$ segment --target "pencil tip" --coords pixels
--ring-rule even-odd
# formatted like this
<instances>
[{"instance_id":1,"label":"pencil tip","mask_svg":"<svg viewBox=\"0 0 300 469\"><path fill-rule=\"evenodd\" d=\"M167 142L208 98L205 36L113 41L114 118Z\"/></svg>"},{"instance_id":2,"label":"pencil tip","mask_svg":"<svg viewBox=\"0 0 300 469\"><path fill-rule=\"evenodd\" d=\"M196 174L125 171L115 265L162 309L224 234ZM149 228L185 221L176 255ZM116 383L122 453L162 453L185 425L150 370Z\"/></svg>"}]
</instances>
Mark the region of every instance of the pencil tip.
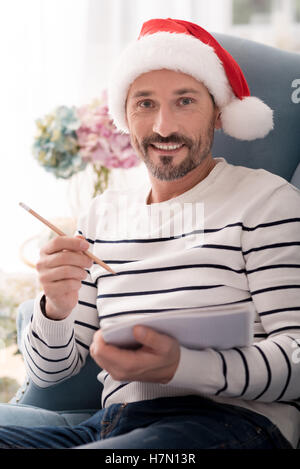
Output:
<instances>
[{"instance_id":1,"label":"pencil tip","mask_svg":"<svg viewBox=\"0 0 300 469\"><path fill-rule=\"evenodd\" d=\"M30 209L27 205L21 202L19 202L19 205L26 210L29 211Z\"/></svg>"}]
</instances>

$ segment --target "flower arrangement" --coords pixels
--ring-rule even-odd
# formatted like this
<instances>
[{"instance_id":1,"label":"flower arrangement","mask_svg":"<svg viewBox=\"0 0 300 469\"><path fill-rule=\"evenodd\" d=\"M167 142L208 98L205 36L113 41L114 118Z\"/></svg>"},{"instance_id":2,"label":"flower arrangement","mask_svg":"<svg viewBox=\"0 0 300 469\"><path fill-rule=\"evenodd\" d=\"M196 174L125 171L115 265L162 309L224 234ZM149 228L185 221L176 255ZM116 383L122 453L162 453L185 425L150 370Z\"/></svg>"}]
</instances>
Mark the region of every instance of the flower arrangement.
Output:
<instances>
[{"instance_id":1,"label":"flower arrangement","mask_svg":"<svg viewBox=\"0 0 300 469\"><path fill-rule=\"evenodd\" d=\"M106 92L104 92L100 100L96 100L92 103L78 108L74 107L59 106L51 113L36 121L38 131L33 146L33 153L38 162L48 171L52 172L57 178L69 178L74 174L84 169L87 164L92 164L96 177L93 196L103 192L107 187L111 169L116 168L128 169L139 164L139 160L131 145L129 136L118 131L109 115Z\"/></svg>"},{"instance_id":2,"label":"flower arrangement","mask_svg":"<svg viewBox=\"0 0 300 469\"><path fill-rule=\"evenodd\" d=\"M37 284L35 274L29 273L30 274L24 273L21 274L17 273L8 273L0 270L0 330L1 328L1 320L10 318L15 326L17 311L20 304L25 301L35 297L40 290L40 286Z\"/></svg>"}]
</instances>

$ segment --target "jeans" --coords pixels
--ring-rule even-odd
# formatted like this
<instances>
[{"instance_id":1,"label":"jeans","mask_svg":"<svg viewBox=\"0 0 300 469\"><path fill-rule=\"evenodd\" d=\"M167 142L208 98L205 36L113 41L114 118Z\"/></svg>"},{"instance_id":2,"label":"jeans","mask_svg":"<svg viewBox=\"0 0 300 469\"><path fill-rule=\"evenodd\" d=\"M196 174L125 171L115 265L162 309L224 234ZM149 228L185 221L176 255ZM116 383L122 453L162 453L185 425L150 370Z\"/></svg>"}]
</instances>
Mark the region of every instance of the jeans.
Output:
<instances>
[{"instance_id":1,"label":"jeans","mask_svg":"<svg viewBox=\"0 0 300 469\"><path fill-rule=\"evenodd\" d=\"M278 428L264 416L236 406L220 404L206 398L190 395L192 396L164 398L125 404L114 404L107 408L98 411L90 418L81 423L74 426L40 426L36 427L6 426L0 426L0 448L37 448L60 449L66 448L87 449L263 449L276 449L293 448L290 444L282 435Z\"/></svg>"},{"instance_id":2,"label":"jeans","mask_svg":"<svg viewBox=\"0 0 300 469\"><path fill-rule=\"evenodd\" d=\"M99 409L79 410L56 411L44 409L30 405L6 403L0 403L0 426L9 426L16 425L24 427L57 426L74 426L90 418Z\"/></svg>"}]
</instances>

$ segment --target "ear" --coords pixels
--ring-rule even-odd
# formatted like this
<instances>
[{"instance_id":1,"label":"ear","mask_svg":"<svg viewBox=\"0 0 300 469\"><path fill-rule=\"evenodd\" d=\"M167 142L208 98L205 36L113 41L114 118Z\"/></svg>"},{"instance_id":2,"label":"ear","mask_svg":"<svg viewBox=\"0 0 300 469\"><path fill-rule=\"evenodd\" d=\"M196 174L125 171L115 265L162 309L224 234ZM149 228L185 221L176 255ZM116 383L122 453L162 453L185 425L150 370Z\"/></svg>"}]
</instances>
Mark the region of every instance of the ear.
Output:
<instances>
[{"instance_id":1,"label":"ear","mask_svg":"<svg viewBox=\"0 0 300 469\"><path fill-rule=\"evenodd\" d=\"M222 128L221 116L221 112L217 107L216 110L216 116L215 125L215 129L218 130Z\"/></svg>"}]
</instances>

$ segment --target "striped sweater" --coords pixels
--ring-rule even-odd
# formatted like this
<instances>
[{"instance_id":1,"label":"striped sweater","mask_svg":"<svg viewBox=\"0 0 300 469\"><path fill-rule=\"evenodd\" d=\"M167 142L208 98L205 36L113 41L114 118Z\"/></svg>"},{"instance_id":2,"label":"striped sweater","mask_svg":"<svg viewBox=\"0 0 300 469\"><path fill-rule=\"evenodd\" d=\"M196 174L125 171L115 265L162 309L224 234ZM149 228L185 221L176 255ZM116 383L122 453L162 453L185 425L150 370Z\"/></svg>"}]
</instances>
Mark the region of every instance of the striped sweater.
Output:
<instances>
[{"instance_id":1,"label":"striped sweater","mask_svg":"<svg viewBox=\"0 0 300 469\"><path fill-rule=\"evenodd\" d=\"M264 170L255 170L228 164L224 158L215 158L217 164L206 178L187 192L169 201L147 205L150 186L121 192L110 190L93 200L87 214L81 219L78 232L85 236L91 245L90 250L113 268L118 275L110 274L96 263L89 269L87 279L82 282L78 303L69 317L60 321L49 320L40 312L40 296L36 299L33 317L24 337L24 355L29 375L38 386L46 387L59 382L79 372L85 361L95 331L100 327L151 311L172 308L202 306L236 302L244 308L251 303L255 309L253 345L246 347L237 347L227 350L193 350L182 347L179 366L172 380L167 384L135 382L116 382L104 369L97 377L104 385L101 402L104 407L117 402L131 402L159 397L193 394L204 395L220 402L241 406L265 415L277 425L287 439L295 446L300 434L300 372L300 192L283 179ZM178 213L185 213L179 224L176 218Z\"/></svg>"}]
</instances>

